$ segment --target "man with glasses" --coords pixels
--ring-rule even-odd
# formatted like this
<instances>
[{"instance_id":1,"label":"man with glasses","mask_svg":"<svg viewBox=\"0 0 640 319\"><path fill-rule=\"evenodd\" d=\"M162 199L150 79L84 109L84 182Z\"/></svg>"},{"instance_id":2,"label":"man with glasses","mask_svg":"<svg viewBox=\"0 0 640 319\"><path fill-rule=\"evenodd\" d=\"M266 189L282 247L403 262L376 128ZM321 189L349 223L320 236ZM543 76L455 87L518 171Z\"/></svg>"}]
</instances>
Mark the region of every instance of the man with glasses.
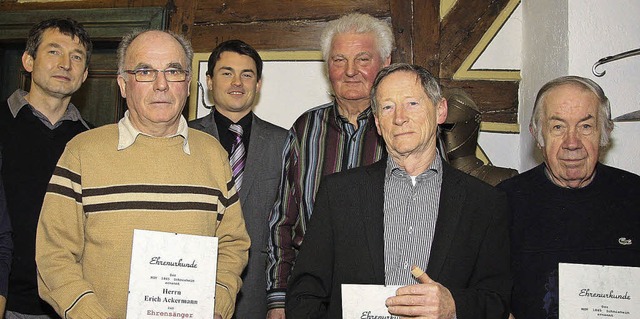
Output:
<instances>
[{"instance_id":1,"label":"man with glasses","mask_svg":"<svg viewBox=\"0 0 640 319\"><path fill-rule=\"evenodd\" d=\"M118 124L107 125L80 135L69 143L54 172L43 206L36 242L36 260L39 271L39 288L41 296L55 308L58 314L66 318L126 318L126 312L133 229L140 229L218 237L218 261L215 304L216 318L230 318L233 314L236 295L240 287L240 275L247 262L247 252L250 244L225 151L215 139L208 134L189 128L181 113L188 97L193 51L187 39L169 32L152 30L133 33L124 37L118 49L119 68L118 83L122 95L127 101L128 110Z\"/></svg>"}]
</instances>

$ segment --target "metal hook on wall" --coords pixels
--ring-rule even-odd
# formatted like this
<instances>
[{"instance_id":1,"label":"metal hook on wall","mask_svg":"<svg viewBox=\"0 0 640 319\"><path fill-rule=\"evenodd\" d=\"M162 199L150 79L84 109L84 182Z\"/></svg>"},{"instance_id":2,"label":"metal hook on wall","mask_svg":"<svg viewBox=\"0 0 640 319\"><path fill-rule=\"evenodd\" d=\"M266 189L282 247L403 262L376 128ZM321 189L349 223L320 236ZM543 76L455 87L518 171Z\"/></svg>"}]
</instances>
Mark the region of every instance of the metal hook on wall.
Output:
<instances>
[{"instance_id":1,"label":"metal hook on wall","mask_svg":"<svg viewBox=\"0 0 640 319\"><path fill-rule=\"evenodd\" d=\"M640 48L636 49L635 49L617 54L615 55L609 56L602 58L595 63L592 68L592 73L597 77L601 77L605 75L607 71L603 70L602 72L597 72L596 68L601 65L604 64L621 59L633 56L638 55L640 54Z\"/></svg>"},{"instance_id":2,"label":"metal hook on wall","mask_svg":"<svg viewBox=\"0 0 640 319\"><path fill-rule=\"evenodd\" d=\"M197 81L198 89L201 95L201 100L204 107L208 109L212 109L212 107L211 105L207 105L206 102L205 95L205 91L203 85L199 82L201 81Z\"/></svg>"}]
</instances>

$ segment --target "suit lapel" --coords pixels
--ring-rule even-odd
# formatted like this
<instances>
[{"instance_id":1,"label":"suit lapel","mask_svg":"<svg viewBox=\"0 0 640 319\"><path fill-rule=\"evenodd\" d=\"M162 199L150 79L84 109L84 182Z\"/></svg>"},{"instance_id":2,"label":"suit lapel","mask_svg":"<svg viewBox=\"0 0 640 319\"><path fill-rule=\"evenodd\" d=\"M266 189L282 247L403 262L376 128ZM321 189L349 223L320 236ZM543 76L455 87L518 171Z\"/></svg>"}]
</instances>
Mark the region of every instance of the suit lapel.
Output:
<instances>
[{"instance_id":1,"label":"suit lapel","mask_svg":"<svg viewBox=\"0 0 640 319\"><path fill-rule=\"evenodd\" d=\"M244 175L243 174L242 188L240 191L240 197L241 203L245 202L255 181L255 177L259 174L259 171L262 166L260 165L261 161L260 156L265 153L268 139L268 133L264 128L264 123L253 114L252 117L251 132L248 152Z\"/></svg>"},{"instance_id":2,"label":"suit lapel","mask_svg":"<svg viewBox=\"0 0 640 319\"><path fill-rule=\"evenodd\" d=\"M460 220L463 205L466 195L464 188L460 185L462 181L452 172L453 169L443 162L443 175L438 216L427 269L431 279L438 280L448 253L455 236L457 226Z\"/></svg>"},{"instance_id":3,"label":"suit lapel","mask_svg":"<svg viewBox=\"0 0 640 319\"><path fill-rule=\"evenodd\" d=\"M362 197L358 200L358 208L355 209L360 212L360 216L359 220L365 232L367 247L371 256L374 275L377 282L384 283L384 191L384 177L386 165L386 161L382 160L365 169L367 175L362 184L358 185L361 190Z\"/></svg>"},{"instance_id":4,"label":"suit lapel","mask_svg":"<svg viewBox=\"0 0 640 319\"><path fill-rule=\"evenodd\" d=\"M195 128L199 130L203 131L213 136L217 139L219 140L219 136L217 127L215 123L214 116L215 109L210 114L206 115L197 125Z\"/></svg>"}]
</instances>

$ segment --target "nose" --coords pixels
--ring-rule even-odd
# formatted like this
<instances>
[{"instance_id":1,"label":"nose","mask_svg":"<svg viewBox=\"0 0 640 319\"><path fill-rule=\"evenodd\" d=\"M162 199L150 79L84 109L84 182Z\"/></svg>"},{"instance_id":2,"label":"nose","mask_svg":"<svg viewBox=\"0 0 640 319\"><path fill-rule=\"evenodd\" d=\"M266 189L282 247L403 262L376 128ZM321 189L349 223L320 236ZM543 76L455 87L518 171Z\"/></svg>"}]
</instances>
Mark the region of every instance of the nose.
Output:
<instances>
[{"instance_id":1,"label":"nose","mask_svg":"<svg viewBox=\"0 0 640 319\"><path fill-rule=\"evenodd\" d=\"M563 144L563 148L567 149L568 150L572 150L579 149L581 146L581 140L579 134L579 133L576 129L572 129L567 132L567 133L564 138Z\"/></svg>"},{"instance_id":2,"label":"nose","mask_svg":"<svg viewBox=\"0 0 640 319\"><path fill-rule=\"evenodd\" d=\"M241 86L242 84L241 77L240 79L241 75L234 75L232 79L232 85L237 86Z\"/></svg>"},{"instance_id":3,"label":"nose","mask_svg":"<svg viewBox=\"0 0 640 319\"><path fill-rule=\"evenodd\" d=\"M350 77L352 77L356 75L358 73L357 68L355 61L347 61L346 66L345 74Z\"/></svg>"},{"instance_id":4,"label":"nose","mask_svg":"<svg viewBox=\"0 0 640 319\"><path fill-rule=\"evenodd\" d=\"M393 118L395 124L400 126L407 122L407 119L404 108L402 105L400 105L395 108Z\"/></svg>"},{"instance_id":5,"label":"nose","mask_svg":"<svg viewBox=\"0 0 640 319\"><path fill-rule=\"evenodd\" d=\"M58 67L64 70L69 70L69 69L71 65L71 58L72 57L62 54L58 60Z\"/></svg>"},{"instance_id":6,"label":"nose","mask_svg":"<svg viewBox=\"0 0 640 319\"><path fill-rule=\"evenodd\" d=\"M153 84L154 91L155 90L160 91L164 91L168 90L168 81L167 81L164 73L163 72L159 72L159 74L157 74L156 78Z\"/></svg>"}]
</instances>

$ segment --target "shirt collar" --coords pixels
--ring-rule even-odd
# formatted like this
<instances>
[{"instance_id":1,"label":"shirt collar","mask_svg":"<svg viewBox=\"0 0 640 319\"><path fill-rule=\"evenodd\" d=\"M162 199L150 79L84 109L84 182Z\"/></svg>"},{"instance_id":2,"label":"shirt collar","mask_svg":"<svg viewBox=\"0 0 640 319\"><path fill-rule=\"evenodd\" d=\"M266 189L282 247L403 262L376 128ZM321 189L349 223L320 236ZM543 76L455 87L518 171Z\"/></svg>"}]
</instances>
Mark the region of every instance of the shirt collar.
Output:
<instances>
[{"instance_id":1,"label":"shirt collar","mask_svg":"<svg viewBox=\"0 0 640 319\"><path fill-rule=\"evenodd\" d=\"M224 115L222 113L218 112L215 109L211 112L214 112L214 119L219 127L221 123L227 131L231 124L237 124L242 126L244 132L250 131L247 129L250 128L253 117L253 112L250 112L243 117L236 123L235 123Z\"/></svg>"},{"instance_id":2,"label":"shirt collar","mask_svg":"<svg viewBox=\"0 0 640 319\"><path fill-rule=\"evenodd\" d=\"M134 144L138 135L142 135L151 136L136 129L131 122L129 116L129 111L127 110L124 115L124 116L118 123L118 136L119 134L118 150L123 150ZM185 118L180 114L179 125L176 134L164 137L169 138L177 136L182 136L184 140L183 143L183 150L185 153L190 155L190 149L188 141L188 126Z\"/></svg>"},{"instance_id":3,"label":"shirt collar","mask_svg":"<svg viewBox=\"0 0 640 319\"><path fill-rule=\"evenodd\" d=\"M387 165L385 174L386 178L388 178L393 175L398 176L404 176L408 177L409 176L404 169L399 166L392 158L391 156L387 156ZM442 160L438 149L436 149L436 154L433 161L425 171L417 176L423 176L429 172L433 172L438 175L442 175Z\"/></svg>"},{"instance_id":4,"label":"shirt collar","mask_svg":"<svg viewBox=\"0 0 640 319\"><path fill-rule=\"evenodd\" d=\"M374 123L372 110L371 107L367 107L365 110L360 113L357 117L358 127L363 127L366 125L370 125ZM334 101L333 105L333 109L335 118L335 121L338 125L338 127L342 127L350 123L347 118L341 115L338 108L337 101Z\"/></svg>"},{"instance_id":5,"label":"shirt collar","mask_svg":"<svg viewBox=\"0 0 640 319\"><path fill-rule=\"evenodd\" d=\"M16 117L19 112L24 106L28 106L34 115L42 121L46 121L52 129L54 125L50 123L48 118L41 112L39 111L28 102L25 97L29 93L23 90L17 89L7 100L8 104L11 112L14 118ZM73 121L81 121L83 125L87 128L90 126L82 119L80 111L71 103L69 103L65 112L55 126L59 125L62 121L66 120Z\"/></svg>"}]
</instances>

